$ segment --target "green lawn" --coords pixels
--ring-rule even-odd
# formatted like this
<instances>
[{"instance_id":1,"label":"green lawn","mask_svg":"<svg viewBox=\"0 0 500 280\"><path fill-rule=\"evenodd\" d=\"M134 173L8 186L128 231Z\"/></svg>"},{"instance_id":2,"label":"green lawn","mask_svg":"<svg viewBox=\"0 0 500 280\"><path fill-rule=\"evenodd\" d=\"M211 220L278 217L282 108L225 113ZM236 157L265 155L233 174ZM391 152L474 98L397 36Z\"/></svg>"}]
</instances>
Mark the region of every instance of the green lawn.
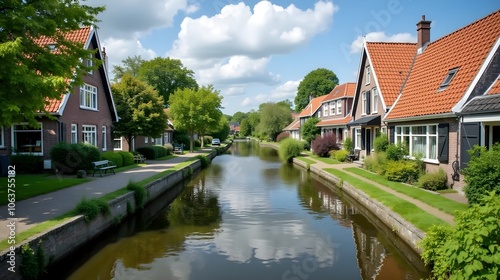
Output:
<instances>
[{"instance_id":1,"label":"green lawn","mask_svg":"<svg viewBox=\"0 0 500 280\"><path fill-rule=\"evenodd\" d=\"M456 211L463 211L468 209L468 205L463 203L457 202L453 200L447 198L427 191L398 182L389 181L383 176L376 174L370 172L359 168L352 167L343 169L373 181L390 188L398 192L409 196L413 198L421 201L433 207L441 210L449 214L454 215Z\"/></svg>"},{"instance_id":2,"label":"green lawn","mask_svg":"<svg viewBox=\"0 0 500 280\"><path fill-rule=\"evenodd\" d=\"M313 158L315 160L320 161L327 164L339 164L342 162L340 162L335 159L327 158L323 157L319 157L319 156L313 154L312 156L311 154L311 158Z\"/></svg>"},{"instance_id":3,"label":"green lawn","mask_svg":"<svg viewBox=\"0 0 500 280\"><path fill-rule=\"evenodd\" d=\"M340 170L331 168L323 169L344 181L349 183L362 191L372 198L380 202L398 214L418 228L425 232L430 229L431 226L436 225L449 225L446 222L432 215L413 204L407 201L382 190L377 187Z\"/></svg>"},{"instance_id":4,"label":"green lawn","mask_svg":"<svg viewBox=\"0 0 500 280\"><path fill-rule=\"evenodd\" d=\"M313 160L312 160L308 157L298 156L300 157L296 157L297 159L309 164L312 164L317 163Z\"/></svg>"},{"instance_id":5,"label":"green lawn","mask_svg":"<svg viewBox=\"0 0 500 280\"><path fill-rule=\"evenodd\" d=\"M90 181L92 179L84 178L80 179L76 178L59 177L52 175L31 175L17 174L15 178L15 197L16 201L24 200L36 196L48 193ZM7 178L3 176L0 180L0 205L5 205L8 203L7 196Z\"/></svg>"}]
</instances>

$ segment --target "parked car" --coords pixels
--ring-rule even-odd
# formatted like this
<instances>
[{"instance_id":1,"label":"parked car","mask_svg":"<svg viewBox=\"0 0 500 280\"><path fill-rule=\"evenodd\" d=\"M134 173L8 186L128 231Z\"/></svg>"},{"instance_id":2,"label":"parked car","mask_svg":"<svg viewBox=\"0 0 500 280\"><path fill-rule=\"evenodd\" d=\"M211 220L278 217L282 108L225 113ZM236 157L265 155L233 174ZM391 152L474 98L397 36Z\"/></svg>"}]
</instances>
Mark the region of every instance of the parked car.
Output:
<instances>
[{"instance_id":1,"label":"parked car","mask_svg":"<svg viewBox=\"0 0 500 280\"><path fill-rule=\"evenodd\" d=\"M220 146L220 139L216 138L215 137L212 141L212 146Z\"/></svg>"}]
</instances>

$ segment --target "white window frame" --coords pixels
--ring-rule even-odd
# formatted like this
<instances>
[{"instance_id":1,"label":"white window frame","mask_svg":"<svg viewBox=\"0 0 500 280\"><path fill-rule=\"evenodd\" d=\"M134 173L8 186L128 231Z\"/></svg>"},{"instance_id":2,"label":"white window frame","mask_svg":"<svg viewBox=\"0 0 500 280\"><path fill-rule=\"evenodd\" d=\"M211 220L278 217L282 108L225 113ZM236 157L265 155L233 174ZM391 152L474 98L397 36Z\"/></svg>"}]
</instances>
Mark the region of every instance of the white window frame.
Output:
<instances>
[{"instance_id":1,"label":"white window frame","mask_svg":"<svg viewBox=\"0 0 500 280\"><path fill-rule=\"evenodd\" d=\"M160 138L153 138L153 144L156 145L162 145L162 137L158 137Z\"/></svg>"},{"instance_id":2,"label":"white window frame","mask_svg":"<svg viewBox=\"0 0 500 280\"><path fill-rule=\"evenodd\" d=\"M80 87L80 108L85 109L93 110L97 111L98 109L98 92L97 87L86 84L84 84L84 85Z\"/></svg>"},{"instance_id":3,"label":"white window frame","mask_svg":"<svg viewBox=\"0 0 500 280\"><path fill-rule=\"evenodd\" d=\"M333 101L329 103L330 111L330 115L335 115L336 108L335 103L336 105L335 101Z\"/></svg>"},{"instance_id":4,"label":"white window frame","mask_svg":"<svg viewBox=\"0 0 500 280\"><path fill-rule=\"evenodd\" d=\"M355 148L357 149L361 149L361 140L362 142L361 135L361 128L356 128L355 131Z\"/></svg>"},{"instance_id":5,"label":"white window frame","mask_svg":"<svg viewBox=\"0 0 500 280\"><path fill-rule=\"evenodd\" d=\"M78 143L78 125L76 124L71 124L71 137L70 142L71 144L75 144Z\"/></svg>"},{"instance_id":6,"label":"white window frame","mask_svg":"<svg viewBox=\"0 0 500 280\"><path fill-rule=\"evenodd\" d=\"M323 113L324 117L328 116L329 111L328 108L328 104L326 103L322 105L323 109Z\"/></svg>"},{"instance_id":7,"label":"white window frame","mask_svg":"<svg viewBox=\"0 0 500 280\"><path fill-rule=\"evenodd\" d=\"M34 129L30 132L40 132L40 140L37 140L37 142L40 141L40 152L13 152L13 154L19 153L20 154L28 154L39 155L43 155L44 142L43 139L43 123L38 123L40 127L39 129ZM11 146L14 147L14 150L18 150L17 144L15 139L15 135L17 131L15 128L18 125L28 125L28 123L18 123L11 126ZM38 146L38 143L35 143L35 146ZM29 132L29 131L24 130L24 132Z\"/></svg>"},{"instance_id":8,"label":"white window frame","mask_svg":"<svg viewBox=\"0 0 500 280\"><path fill-rule=\"evenodd\" d=\"M144 142L146 144L150 143L149 142L149 138L150 137L146 136Z\"/></svg>"},{"instance_id":9,"label":"white window frame","mask_svg":"<svg viewBox=\"0 0 500 280\"><path fill-rule=\"evenodd\" d=\"M370 84L371 76L370 78L371 74L371 67L369 66L366 67L366 72L365 83L366 85Z\"/></svg>"},{"instance_id":10,"label":"white window frame","mask_svg":"<svg viewBox=\"0 0 500 280\"><path fill-rule=\"evenodd\" d=\"M342 114L342 100L337 100L337 104L336 106L337 110L337 114L340 114L338 115Z\"/></svg>"},{"instance_id":11,"label":"white window frame","mask_svg":"<svg viewBox=\"0 0 500 280\"><path fill-rule=\"evenodd\" d=\"M320 118L322 117L322 113L321 115L322 111L320 110L318 110L317 117Z\"/></svg>"},{"instance_id":12,"label":"white window frame","mask_svg":"<svg viewBox=\"0 0 500 280\"><path fill-rule=\"evenodd\" d=\"M365 91L361 93L362 97L362 110L361 114L364 115L366 115L366 103L367 95L367 91Z\"/></svg>"},{"instance_id":13,"label":"white window frame","mask_svg":"<svg viewBox=\"0 0 500 280\"><path fill-rule=\"evenodd\" d=\"M427 162L435 163L439 163L438 146L438 141L439 137L438 132L438 124L424 124L420 125L415 125L395 126L395 143L404 143L404 139L406 136L409 140L408 146L409 152L409 157L414 158L413 152L413 148L414 143L417 139L417 137L425 137L425 153L422 159ZM430 150L430 144L432 138L434 138L435 144L435 151L434 149L435 158L430 158L431 151ZM425 127L425 134L418 134L414 132L414 127ZM434 128L435 133L430 133L431 127L435 127ZM405 128L407 128L409 132L405 132Z\"/></svg>"},{"instance_id":14,"label":"white window frame","mask_svg":"<svg viewBox=\"0 0 500 280\"><path fill-rule=\"evenodd\" d=\"M4 136L4 127L2 126L0 126L0 148L4 148L5 147Z\"/></svg>"},{"instance_id":15,"label":"white window frame","mask_svg":"<svg viewBox=\"0 0 500 280\"><path fill-rule=\"evenodd\" d=\"M92 145L96 147L97 147L98 140L97 137L97 126L95 125L82 125L82 142L88 144ZM90 142L87 140L90 139Z\"/></svg>"},{"instance_id":16,"label":"white window frame","mask_svg":"<svg viewBox=\"0 0 500 280\"><path fill-rule=\"evenodd\" d=\"M371 105L371 113L377 113L378 111L378 100L379 96L378 91L376 87L373 87L371 91L372 100Z\"/></svg>"},{"instance_id":17,"label":"white window frame","mask_svg":"<svg viewBox=\"0 0 500 280\"><path fill-rule=\"evenodd\" d=\"M107 150L107 128L106 126L102 126L102 150L105 151Z\"/></svg>"},{"instance_id":18,"label":"white window frame","mask_svg":"<svg viewBox=\"0 0 500 280\"><path fill-rule=\"evenodd\" d=\"M113 139L113 149L116 150L120 150L120 152L123 148L123 144L122 140L123 141L122 137L118 138ZM119 141L119 148L115 148L115 142L118 141Z\"/></svg>"}]
</instances>

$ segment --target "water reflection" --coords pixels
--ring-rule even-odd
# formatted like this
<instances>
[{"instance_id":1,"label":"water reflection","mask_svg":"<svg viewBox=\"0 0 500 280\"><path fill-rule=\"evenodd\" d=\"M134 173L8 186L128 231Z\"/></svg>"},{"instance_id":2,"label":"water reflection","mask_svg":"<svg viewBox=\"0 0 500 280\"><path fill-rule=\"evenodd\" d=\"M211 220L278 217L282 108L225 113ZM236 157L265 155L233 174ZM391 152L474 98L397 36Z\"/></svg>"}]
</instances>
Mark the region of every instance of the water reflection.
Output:
<instances>
[{"instance_id":1,"label":"water reflection","mask_svg":"<svg viewBox=\"0 0 500 280\"><path fill-rule=\"evenodd\" d=\"M235 143L230 154L215 158L210 167L196 176L166 210L159 213L150 223L147 229L108 245L72 274L70 279L302 279L404 279L417 279L421 275L404 262L377 230L355 207L339 197L327 187L312 177L305 171L280 163L274 150L260 148L254 143ZM388 271L398 278L380 278L384 271Z\"/></svg>"}]
</instances>

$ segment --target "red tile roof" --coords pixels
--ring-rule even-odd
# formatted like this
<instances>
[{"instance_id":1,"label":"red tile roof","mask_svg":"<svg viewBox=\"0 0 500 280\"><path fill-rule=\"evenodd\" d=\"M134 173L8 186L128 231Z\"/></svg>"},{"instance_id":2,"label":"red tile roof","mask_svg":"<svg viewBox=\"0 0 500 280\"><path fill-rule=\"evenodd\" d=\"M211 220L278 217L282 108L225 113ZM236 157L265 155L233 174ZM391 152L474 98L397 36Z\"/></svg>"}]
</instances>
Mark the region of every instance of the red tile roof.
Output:
<instances>
[{"instance_id":1,"label":"red tile roof","mask_svg":"<svg viewBox=\"0 0 500 280\"><path fill-rule=\"evenodd\" d=\"M476 76L489 53L500 35L500 11L497 11L436 41L429 44L422 54L418 55L408 80L399 99L385 119L393 119L446 113L450 113L454 105L461 99ZM446 90L438 91L438 89L450 70L456 68L460 68Z\"/></svg>"},{"instance_id":2,"label":"red tile roof","mask_svg":"<svg viewBox=\"0 0 500 280\"><path fill-rule=\"evenodd\" d=\"M337 85L330 93L326 95L322 101L323 102L325 102L337 99L343 97L353 97L355 92L355 88L356 84L353 82L350 82L339 85Z\"/></svg>"},{"instance_id":3,"label":"red tile roof","mask_svg":"<svg viewBox=\"0 0 500 280\"><path fill-rule=\"evenodd\" d=\"M491 95L496 94L500 94L500 75L496 80L492 87L488 90L487 94Z\"/></svg>"},{"instance_id":4,"label":"red tile roof","mask_svg":"<svg viewBox=\"0 0 500 280\"><path fill-rule=\"evenodd\" d=\"M402 85L409 71L417 50L416 43L401 43L379 42L367 42L366 47L371 63L372 72L375 76L378 82L379 88L379 92L381 93L386 106L391 106L396 100Z\"/></svg>"},{"instance_id":5,"label":"red tile roof","mask_svg":"<svg viewBox=\"0 0 500 280\"><path fill-rule=\"evenodd\" d=\"M325 119L327 120L322 119L319 123L316 124L317 127L332 126L338 126L345 125L349 122L351 121L351 116L349 115L345 117L340 119Z\"/></svg>"},{"instance_id":6,"label":"red tile roof","mask_svg":"<svg viewBox=\"0 0 500 280\"><path fill-rule=\"evenodd\" d=\"M298 117L297 119L293 119L295 120L291 122L288 126L283 129L283 131L286 131L299 130L300 126L300 120Z\"/></svg>"},{"instance_id":7,"label":"red tile roof","mask_svg":"<svg viewBox=\"0 0 500 280\"><path fill-rule=\"evenodd\" d=\"M312 99L306 107L302 110L298 116L299 118L302 117L308 117L314 114L319 108L320 107L323 100L327 95L323 95ZM311 107L312 105L312 109Z\"/></svg>"}]
</instances>

